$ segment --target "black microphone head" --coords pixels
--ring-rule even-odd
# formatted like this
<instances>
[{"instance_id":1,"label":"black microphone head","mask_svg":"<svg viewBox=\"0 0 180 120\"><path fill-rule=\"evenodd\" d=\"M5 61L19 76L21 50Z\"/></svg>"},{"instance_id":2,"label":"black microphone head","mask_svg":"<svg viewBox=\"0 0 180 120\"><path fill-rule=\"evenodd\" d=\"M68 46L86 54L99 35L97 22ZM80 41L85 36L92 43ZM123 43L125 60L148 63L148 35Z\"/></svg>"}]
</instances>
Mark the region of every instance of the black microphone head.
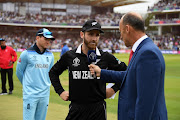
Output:
<instances>
[{"instance_id":1,"label":"black microphone head","mask_svg":"<svg viewBox=\"0 0 180 120\"><path fill-rule=\"evenodd\" d=\"M91 65L92 62L96 62L97 57L96 54L95 50L89 50L88 53L87 58L88 56L88 61Z\"/></svg>"}]
</instances>

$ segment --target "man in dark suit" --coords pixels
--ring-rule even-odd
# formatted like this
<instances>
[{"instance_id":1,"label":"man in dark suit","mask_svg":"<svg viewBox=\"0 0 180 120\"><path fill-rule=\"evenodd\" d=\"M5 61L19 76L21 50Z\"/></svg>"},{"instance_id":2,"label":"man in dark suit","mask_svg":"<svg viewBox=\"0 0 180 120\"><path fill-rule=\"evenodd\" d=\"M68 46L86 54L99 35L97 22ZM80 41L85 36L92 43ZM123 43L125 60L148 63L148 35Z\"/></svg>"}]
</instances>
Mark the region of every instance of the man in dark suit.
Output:
<instances>
[{"instance_id":1,"label":"man in dark suit","mask_svg":"<svg viewBox=\"0 0 180 120\"><path fill-rule=\"evenodd\" d=\"M96 74L96 76L100 76L101 80L105 82L114 82L116 83L121 82L120 92L119 92L118 115L118 120L167 120L167 111L165 102L164 91L165 64L163 56L161 52L158 48L153 42L145 33L144 26L144 22L141 16L137 13L133 12L129 12L121 18L119 27L121 34L121 38L124 42L127 47L132 47L131 58L127 70L122 72L106 70L102 69L95 65L89 65L90 70L92 74Z\"/></svg>"}]
</instances>

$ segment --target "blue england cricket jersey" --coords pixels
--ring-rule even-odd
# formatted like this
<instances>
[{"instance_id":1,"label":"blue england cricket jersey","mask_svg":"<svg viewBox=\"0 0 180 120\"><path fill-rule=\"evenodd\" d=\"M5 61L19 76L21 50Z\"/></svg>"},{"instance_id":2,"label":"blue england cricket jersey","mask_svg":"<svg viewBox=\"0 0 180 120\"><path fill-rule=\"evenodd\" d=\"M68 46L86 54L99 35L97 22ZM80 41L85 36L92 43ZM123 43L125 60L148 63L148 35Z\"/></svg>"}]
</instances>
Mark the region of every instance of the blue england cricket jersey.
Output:
<instances>
[{"instance_id":1,"label":"blue england cricket jersey","mask_svg":"<svg viewBox=\"0 0 180 120\"><path fill-rule=\"evenodd\" d=\"M23 98L32 97L42 97L49 96L50 91L50 87L51 83L49 78L49 74L48 73L54 63L54 58L53 53L52 53L46 49L42 54L36 44L34 46L22 52L19 59L17 63L16 72L16 74L23 86Z\"/></svg>"}]
</instances>

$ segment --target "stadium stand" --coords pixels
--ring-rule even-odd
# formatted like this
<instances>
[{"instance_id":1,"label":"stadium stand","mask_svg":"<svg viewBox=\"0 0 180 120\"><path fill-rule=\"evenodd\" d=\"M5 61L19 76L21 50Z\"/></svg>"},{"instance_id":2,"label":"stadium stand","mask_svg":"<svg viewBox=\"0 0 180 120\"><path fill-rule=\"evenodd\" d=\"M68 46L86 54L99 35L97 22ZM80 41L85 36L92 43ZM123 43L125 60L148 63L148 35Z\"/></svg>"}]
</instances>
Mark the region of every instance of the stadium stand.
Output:
<instances>
[{"instance_id":1,"label":"stadium stand","mask_svg":"<svg viewBox=\"0 0 180 120\"><path fill-rule=\"evenodd\" d=\"M179 10L180 8L180 1L178 0L160 0L158 3L154 4L154 6L150 8L151 7L148 7L148 11L153 11L154 12L166 10Z\"/></svg>"},{"instance_id":2,"label":"stadium stand","mask_svg":"<svg viewBox=\"0 0 180 120\"><path fill-rule=\"evenodd\" d=\"M153 36L154 41L160 49L167 49L179 51L180 45L180 1L178 0L161 0L155 4L154 5L154 6L150 8L149 6L148 11L148 13L152 15L153 15L153 17L150 21L149 24L150 22L149 26L153 26L158 28L158 34L154 35L150 35Z\"/></svg>"},{"instance_id":3,"label":"stadium stand","mask_svg":"<svg viewBox=\"0 0 180 120\"><path fill-rule=\"evenodd\" d=\"M52 15L44 14L32 14L28 13L25 15L21 15L15 12L7 12L9 11L2 12L1 10L0 15L0 22L7 23L27 24L32 24L49 25L62 25L67 26L65 25L76 26L82 26L83 23L88 19L95 19L99 22L104 26L118 26L119 24L119 19L121 18L122 14L118 13L114 13L108 12L106 14L102 14L80 15L74 14L64 15L60 15L50 14Z\"/></svg>"},{"instance_id":4,"label":"stadium stand","mask_svg":"<svg viewBox=\"0 0 180 120\"><path fill-rule=\"evenodd\" d=\"M35 41L35 32L29 32L31 31L35 31L30 29L32 28L25 28L27 29L20 27L19 26L17 31L16 28L17 27L9 27L8 30L10 31L6 32L3 32L3 30L1 27L0 29L2 32L0 36L1 37L7 40L6 44L13 47L15 49L19 48L24 49L25 49L31 46ZM61 43L65 43L64 42L68 43L68 46L72 49L78 46L82 41L79 36L79 30L72 31L72 33L70 34L62 33L66 31L61 31L57 29L54 28L53 30L51 27L51 31L55 31L59 33L55 33L55 35L54 35L56 39L53 43L51 49L57 49L61 48ZM123 41L119 40L119 36L114 36L114 34L110 32L108 33L107 31L107 34L102 35L101 40L98 46L102 49L111 49L111 47L114 47L115 50L125 49L126 48ZM18 31L24 31L23 33ZM69 31L71 30L66 30ZM15 29L16 31L15 33Z\"/></svg>"},{"instance_id":5,"label":"stadium stand","mask_svg":"<svg viewBox=\"0 0 180 120\"><path fill-rule=\"evenodd\" d=\"M77 11L75 7L71 9L72 6L68 7L61 9L52 9L48 8L48 3L46 8L41 7L41 13L36 12L40 9L35 12L29 10L28 12L24 13L20 10L17 9L17 6L14 7L15 11L7 10L0 10L0 25L1 25L0 29L1 33L0 36L6 39L8 45L12 46L15 50L21 49L21 50L25 49L29 47L34 43L35 37L35 32L41 27L46 27L50 28L56 38L52 45L51 49L60 49L61 43L66 42L69 46L71 50L76 47L82 42L79 36L79 32L83 23L88 19L95 19L102 24L105 34L102 35L98 46L102 49L107 50L111 50L112 48L117 51L122 50L129 50L125 46L123 41L119 39L120 34L118 28L119 20L123 14L119 13L114 13L112 9L115 5L113 3L110 7L110 3L108 4L109 6L104 5L103 7L97 7L101 2L96 2L99 4L95 6L92 5L91 12L87 11L91 8L86 6L82 8L86 14L81 14L84 12L79 11L78 14L72 12L68 13L68 11L73 10ZM153 39L155 44L162 50L166 49L171 50L179 50L180 44L180 35L179 31L180 21L180 0L161 0L152 7L148 9L148 13L154 15L153 19L150 20L150 26L158 26L158 34L146 33ZM170 31L163 31L167 27L171 27ZM24 7L27 3L26 4L22 3L19 7ZM39 3L35 3L30 6L35 5L39 6ZM74 6L77 7L78 2ZM8 3L1 3L4 4L9 5ZM47 12L52 10L54 12ZM59 14L56 12L60 10ZM87 3L84 1L85 5ZM69 8L70 10L66 9Z\"/></svg>"}]
</instances>

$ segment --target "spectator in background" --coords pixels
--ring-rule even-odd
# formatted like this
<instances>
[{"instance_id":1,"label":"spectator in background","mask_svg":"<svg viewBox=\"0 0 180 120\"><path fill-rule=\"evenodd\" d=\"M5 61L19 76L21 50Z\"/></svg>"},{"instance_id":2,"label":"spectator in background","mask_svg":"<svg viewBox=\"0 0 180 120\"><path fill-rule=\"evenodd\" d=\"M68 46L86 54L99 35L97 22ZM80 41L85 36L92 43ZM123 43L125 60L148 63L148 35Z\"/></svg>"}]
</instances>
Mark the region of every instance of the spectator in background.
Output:
<instances>
[{"instance_id":1,"label":"spectator in background","mask_svg":"<svg viewBox=\"0 0 180 120\"><path fill-rule=\"evenodd\" d=\"M62 45L62 49L60 57L65 53L68 51L69 51L69 49L67 45L67 43L63 43Z\"/></svg>"},{"instance_id":2,"label":"spectator in background","mask_svg":"<svg viewBox=\"0 0 180 120\"><path fill-rule=\"evenodd\" d=\"M6 82L6 72L8 75L9 90L9 94L12 94L13 88L14 90L13 79L13 65L14 63L17 59L17 55L13 48L9 46L6 45L5 39L1 38L0 39L0 61L1 75L2 89L2 93L0 93L0 95L7 95Z\"/></svg>"}]
</instances>

